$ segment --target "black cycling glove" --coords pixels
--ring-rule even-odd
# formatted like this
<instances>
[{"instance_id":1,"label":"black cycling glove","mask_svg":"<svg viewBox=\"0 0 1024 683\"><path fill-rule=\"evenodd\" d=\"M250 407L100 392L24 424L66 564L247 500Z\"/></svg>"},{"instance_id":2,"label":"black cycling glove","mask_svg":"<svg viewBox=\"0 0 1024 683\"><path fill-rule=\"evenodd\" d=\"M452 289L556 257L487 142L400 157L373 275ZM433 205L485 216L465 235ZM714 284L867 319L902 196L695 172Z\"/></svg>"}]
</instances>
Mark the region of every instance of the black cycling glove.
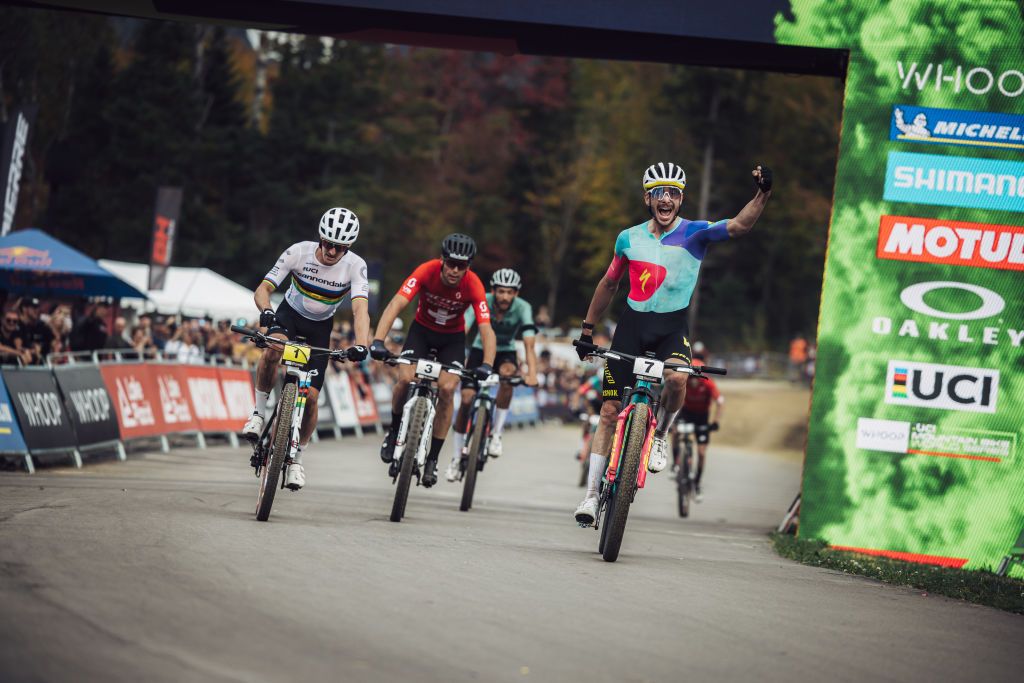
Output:
<instances>
[{"instance_id":1,"label":"black cycling glove","mask_svg":"<svg viewBox=\"0 0 1024 683\"><path fill-rule=\"evenodd\" d=\"M356 362L362 361L368 356L368 350L365 346L359 345L353 345L347 349L346 354L348 360Z\"/></svg>"},{"instance_id":2,"label":"black cycling glove","mask_svg":"<svg viewBox=\"0 0 1024 683\"><path fill-rule=\"evenodd\" d=\"M579 337L579 341L589 344L593 344L593 335L588 331L583 331ZM581 361L585 361L590 352L590 350L576 346L575 349Z\"/></svg>"},{"instance_id":3,"label":"black cycling glove","mask_svg":"<svg viewBox=\"0 0 1024 683\"><path fill-rule=\"evenodd\" d=\"M379 339L374 339L371 344L369 351L372 358L383 361L388 359L391 355L383 341Z\"/></svg>"},{"instance_id":4,"label":"black cycling glove","mask_svg":"<svg viewBox=\"0 0 1024 683\"><path fill-rule=\"evenodd\" d=\"M493 371L492 366L486 363L481 363L480 365L473 369L473 373L478 381L482 381L487 379Z\"/></svg>"},{"instance_id":5,"label":"black cycling glove","mask_svg":"<svg viewBox=\"0 0 1024 683\"><path fill-rule=\"evenodd\" d=\"M719 423L717 421L712 423L709 426L710 431L718 431L719 427Z\"/></svg>"},{"instance_id":6,"label":"black cycling glove","mask_svg":"<svg viewBox=\"0 0 1024 683\"><path fill-rule=\"evenodd\" d=\"M260 313L259 326L265 328L270 328L278 325L278 321L274 312L272 309L267 309Z\"/></svg>"},{"instance_id":7,"label":"black cycling glove","mask_svg":"<svg viewBox=\"0 0 1024 683\"><path fill-rule=\"evenodd\" d=\"M772 189L773 179L773 175L771 169L766 166L758 164L758 168L760 168L760 177L755 177L755 183L757 187L761 192L766 193Z\"/></svg>"}]
</instances>

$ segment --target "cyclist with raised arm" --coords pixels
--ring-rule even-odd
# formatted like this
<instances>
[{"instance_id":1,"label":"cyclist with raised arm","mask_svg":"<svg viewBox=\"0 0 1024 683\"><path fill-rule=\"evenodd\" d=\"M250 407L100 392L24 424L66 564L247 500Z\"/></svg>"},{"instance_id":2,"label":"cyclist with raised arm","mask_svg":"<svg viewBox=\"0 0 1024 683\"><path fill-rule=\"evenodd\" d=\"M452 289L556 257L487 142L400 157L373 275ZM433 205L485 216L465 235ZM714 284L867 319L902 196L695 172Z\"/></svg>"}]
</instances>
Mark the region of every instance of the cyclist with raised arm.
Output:
<instances>
[{"instance_id":1,"label":"cyclist with raised arm","mask_svg":"<svg viewBox=\"0 0 1024 683\"><path fill-rule=\"evenodd\" d=\"M324 213L319 222L319 241L299 241L285 250L254 292L254 300L261 313L259 322L268 335L281 339L292 339L301 335L311 346L328 347L333 326L333 316L347 294L351 297L356 344L348 350L348 359L358 361L366 358L369 340L368 287L366 262L349 249L358 237L360 226L355 212L337 206ZM324 382L328 356L322 355L310 361L312 380L300 432L300 441L295 459L287 468L285 486L297 491L305 485L302 456L317 423L317 399ZM266 407L282 353L280 348L269 346L263 350L256 370L255 410L243 427L243 434L251 440L258 440L264 428ZM272 309L270 295L290 276L290 285L276 311Z\"/></svg>"},{"instance_id":2,"label":"cyclist with raised arm","mask_svg":"<svg viewBox=\"0 0 1024 683\"><path fill-rule=\"evenodd\" d=\"M490 310L481 279L469 269L477 250L474 239L461 233L447 235L442 242L442 257L423 263L408 277L381 315L370 350L372 357L384 361L391 356L383 341L400 313L415 297L419 296L414 322L411 324L400 357L426 358L432 349L437 351L437 360L445 364L462 366L465 355L465 311L472 306L482 341L482 361L476 369L477 378L484 379L491 373L495 357L496 339L491 324ZM460 377L451 373L442 373L438 380L438 398L430 448L420 482L427 488L436 484L436 466L452 418L454 393ZM399 379L393 389L392 420L380 451L382 460L393 468L395 444L409 385L415 377L415 365L402 365L399 369Z\"/></svg>"},{"instance_id":3,"label":"cyclist with raised arm","mask_svg":"<svg viewBox=\"0 0 1024 683\"><path fill-rule=\"evenodd\" d=\"M701 482L706 460L706 455L711 431L717 430L722 416L724 400L714 380L709 377L700 378L689 376L687 380L687 387L683 406L678 414L677 421L694 425L694 434L697 445L698 460L694 479L696 503L702 502ZM703 354L695 352L692 361L693 366L705 365ZM674 438L679 438L677 432Z\"/></svg>"},{"instance_id":4,"label":"cyclist with raised arm","mask_svg":"<svg viewBox=\"0 0 1024 683\"><path fill-rule=\"evenodd\" d=\"M593 343L592 331L611 302L622 277L628 273L630 288L625 311L619 319L612 342L612 349L635 355L651 352L668 365L691 363L691 353L687 323L688 308L702 261L710 244L745 235L751 230L764 209L771 192L772 174L766 166L757 165L752 172L757 189L755 195L734 218L715 222L686 220L679 216L687 179L682 168L671 163L658 163L649 167L642 176L643 199L651 218L643 223L622 230L616 239L612 261L596 288L582 326L580 341ZM624 385L632 381L631 364L623 361L608 361L605 370L602 393L601 420L593 439L586 497L575 510L576 521L582 525L593 525L596 516L600 482L607 466ZM687 375L666 369L648 465L650 472L660 472L667 465L669 447L665 436L684 402ZM587 356L586 351L577 348L581 360Z\"/></svg>"},{"instance_id":5,"label":"cyclist with raised arm","mask_svg":"<svg viewBox=\"0 0 1024 683\"><path fill-rule=\"evenodd\" d=\"M491 326L496 336L496 351L494 366L501 377L511 377L518 372L519 364L515 343L517 337L522 336L527 364L526 385L535 386L537 382L536 327L533 320L532 306L520 296L521 278L514 269L504 268L495 272L490 280L491 292L485 296L491 312ZM464 379L462 383L461 404L453 427L454 454L446 472L446 479L451 482L458 478L461 455L465 442L470 410L476 391L474 384ZM488 453L491 457L501 457L503 450L501 437L508 415L514 387L508 384L501 384L498 389ZM479 332L475 337L466 362L468 368L477 368L483 362L483 343ZM471 326L473 314L467 310L465 314L467 328Z\"/></svg>"}]
</instances>

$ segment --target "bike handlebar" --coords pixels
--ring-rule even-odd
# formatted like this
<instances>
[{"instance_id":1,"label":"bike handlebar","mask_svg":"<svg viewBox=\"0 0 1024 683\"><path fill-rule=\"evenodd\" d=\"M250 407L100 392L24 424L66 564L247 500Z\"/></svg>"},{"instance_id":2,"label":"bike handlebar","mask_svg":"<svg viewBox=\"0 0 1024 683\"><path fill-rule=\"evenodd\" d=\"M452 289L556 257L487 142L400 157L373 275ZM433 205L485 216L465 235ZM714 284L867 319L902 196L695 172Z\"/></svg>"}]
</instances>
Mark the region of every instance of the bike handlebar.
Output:
<instances>
[{"instance_id":1,"label":"bike handlebar","mask_svg":"<svg viewBox=\"0 0 1024 683\"><path fill-rule=\"evenodd\" d=\"M577 339L572 342L574 346L585 350L590 355L601 357L610 360L621 360L634 361L640 357L630 354L603 347ZM683 372L696 377L703 377L707 374L727 375L727 369L703 365L699 366L687 365L666 364L665 368L678 372Z\"/></svg>"},{"instance_id":2,"label":"bike handlebar","mask_svg":"<svg viewBox=\"0 0 1024 683\"><path fill-rule=\"evenodd\" d=\"M266 347L270 345L275 345L284 346L289 340L269 336L257 330L250 329L239 325L231 325L230 330L254 341L257 346ZM303 343L302 346L307 346L311 351L311 355L329 355L331 359L341 361L348 360L347 350L318 347Z\"/></svg>"}]
</instances>

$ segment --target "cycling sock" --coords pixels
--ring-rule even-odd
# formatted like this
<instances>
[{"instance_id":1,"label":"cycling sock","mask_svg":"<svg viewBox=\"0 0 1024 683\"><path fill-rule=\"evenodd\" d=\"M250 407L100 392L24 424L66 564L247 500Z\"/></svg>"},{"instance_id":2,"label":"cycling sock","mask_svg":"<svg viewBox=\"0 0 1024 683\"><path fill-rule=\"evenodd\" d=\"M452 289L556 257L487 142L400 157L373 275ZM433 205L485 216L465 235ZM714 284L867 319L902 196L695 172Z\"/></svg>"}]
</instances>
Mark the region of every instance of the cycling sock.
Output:
<instances>
[{"instance_id":1,"label":"cycling sock","mask_svg":"<svg viewBox=\"0 0 1024 683\"><path fill-rule=\"evenodd\" d=\"M305 445L299 444L294 457L292 461L296 464L302 464L303 455L304 453Z\"/></svg>"},{"instance_id":2,"label":"cycling sock","mask_svg":"<svg viewBox=\"0 0 1024 683\"><path fill-rule=\"evenodd\" d=\"M254 414L264 415L265 414L270 392L264 392L257 389L255 392L255 403Z\"/></svg>"},{"instance_id":3,"label":"cycling sock","mask_svg":"<svg viewBox=\"0 0 1024 683\"><path fill-rule=\"evenodd\" d=\"M463 448L465 443L466 435L456 431L453 433L454 455L454 459L459 459L461 456Z\"/></svg>"},{"instance_id":4,"label":"cycling sock","mask_svg":"<svg viewBox=\"0 0 1024 683\"><path fill-rule=\"evenodd\" d=\"M432 437L430 449L427 458L429 460L437 461L445 441L445 438Z\"/></svg>"},{"instance_id":5,"label":"cycling sock","mask_svg":"<svg viewBox=\"0 0 1024 683\"><path fill-rule=\"evenodd\" d=\"M398 413L392 412L392 418L391 423L389 426L389 433L391 437L395 437L397 435L400 424L402 417L402 413Z\"/></svg>"},{"instance_id":6,"label":"cycling sock","mask_svg":"<svg viewBox=\"0 0 1024 683\"><path fill-rule=\"evenodd\" d=\"M668 430L675 422L678 411L667 411L663 404L659 407L657 420L658 424L655 430L655 437L664 439Z\"/></svg>"},{"instance_id":7,"label":"cycling sock","mask_svg":"<svg viewBox=\"0 0 1024 683\"><path fill-rule=\"evenodd\" d=\"M597 497L600 483L608 464L609 457L595 453L591 453L586 498L592 498Z\"/></svg>"},{"instance_id":8,"label":"cycling sock","mask_svg":"<svg viewBox=\"0 0 1024 683\"><path fill-rule=\"evenodd\" d=\"M494 427L492 433L493 435L497 436L501 435L510 410L507 408L495 408L495 414Z\"/></svg>"}]
</instances>

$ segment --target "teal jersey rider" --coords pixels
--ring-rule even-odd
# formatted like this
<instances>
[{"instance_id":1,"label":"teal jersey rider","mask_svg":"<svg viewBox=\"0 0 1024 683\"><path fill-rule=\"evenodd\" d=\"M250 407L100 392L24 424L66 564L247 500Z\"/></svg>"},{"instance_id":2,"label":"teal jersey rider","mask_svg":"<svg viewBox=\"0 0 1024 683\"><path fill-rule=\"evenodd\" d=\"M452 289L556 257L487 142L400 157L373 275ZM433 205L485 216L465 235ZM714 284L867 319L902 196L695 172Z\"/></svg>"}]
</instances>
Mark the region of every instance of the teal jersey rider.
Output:
<instances>
[{"instance_id":1,"label":"teal jersey rider","mask_svg":"<svg viewBox=\"0 0 1024 683\"><path fill-rule=\"evenodd\" d=\"M491 325L497 338L497 352L516 351L515 341L519 336L526 337L535 336L537 329L533 321L532 306L518 295L513 301L508 311L502 314L495 304L493 293L488 293L486 297L487 303L491 311ZM482 349L482 342L478 331L472 344L473 349ZM474 320L472 311L467 309L465 322L468 330Z\"/></svg>"},{"instance_id":2,"label":"teal jersey rider","mask_svg":"<svg viewBox=\"0 0 1024 683\"><path fill-rule=\"evenodd\" d=\"M614 258L606 274L609 279L618 281L628 268L630 285L627 303L632 309L641 312L667 313L682 310L688 306L697 282L698 273L709 243L728 240L727 219L711 223L704 221L692 221L677 217L675 226L659 238L650 233L647 222L622 230L615 243Z\"/></svg>"}]
</instances>

